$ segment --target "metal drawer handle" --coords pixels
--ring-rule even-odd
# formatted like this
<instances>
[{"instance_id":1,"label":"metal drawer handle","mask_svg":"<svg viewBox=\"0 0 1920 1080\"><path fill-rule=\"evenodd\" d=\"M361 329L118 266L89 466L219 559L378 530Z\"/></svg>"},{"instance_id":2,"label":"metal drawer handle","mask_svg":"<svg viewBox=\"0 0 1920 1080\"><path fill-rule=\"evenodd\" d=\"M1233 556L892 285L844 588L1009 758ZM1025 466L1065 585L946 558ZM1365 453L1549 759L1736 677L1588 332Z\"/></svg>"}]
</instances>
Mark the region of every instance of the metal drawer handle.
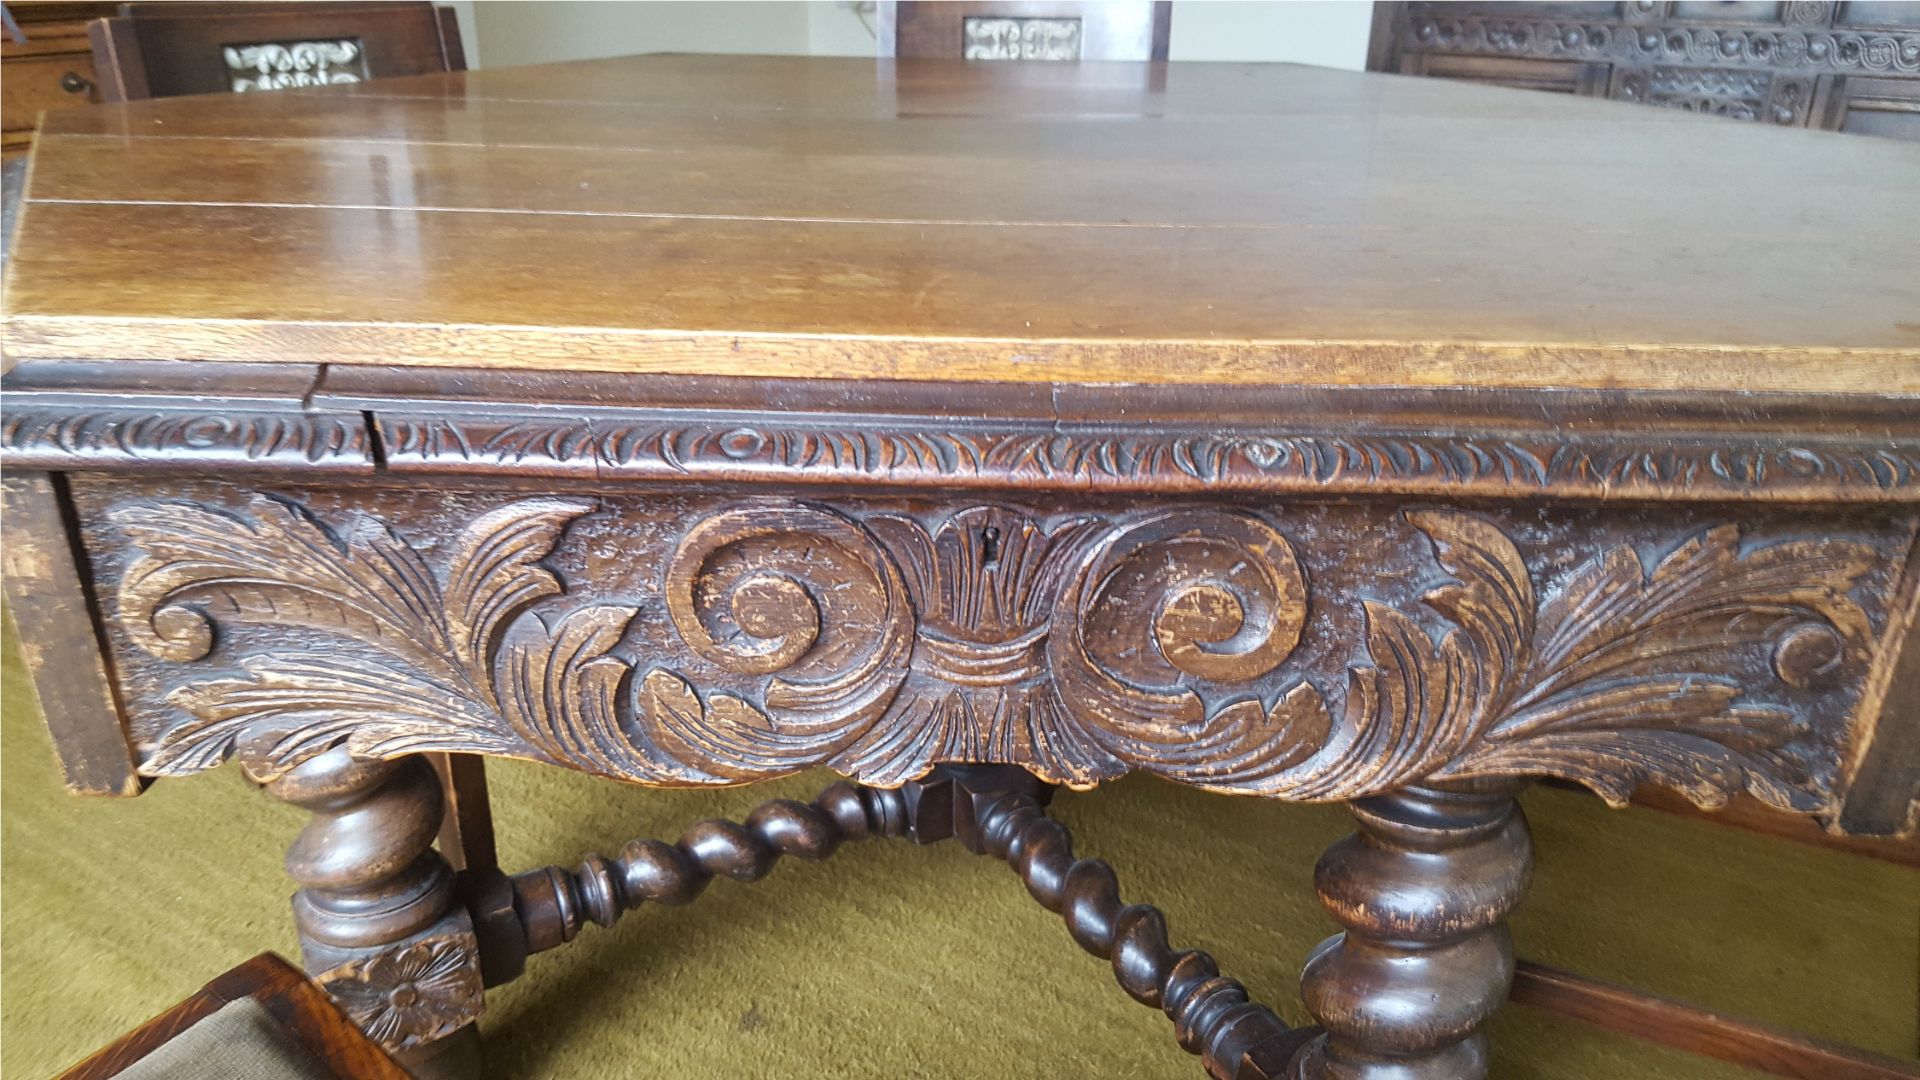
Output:
<instances>
[{"instance_id":1,"label":"metal drawer handle","mask_svg":"<svg viewBox=\"0 0 1920 1080\"><path fill-rule=\"evenodd\" d=\"M78 94L90 92L94 85L86 78L73 71L68 71L62 75L59 85L62 90L70 94Z\"/></svg>"}]
</instances>

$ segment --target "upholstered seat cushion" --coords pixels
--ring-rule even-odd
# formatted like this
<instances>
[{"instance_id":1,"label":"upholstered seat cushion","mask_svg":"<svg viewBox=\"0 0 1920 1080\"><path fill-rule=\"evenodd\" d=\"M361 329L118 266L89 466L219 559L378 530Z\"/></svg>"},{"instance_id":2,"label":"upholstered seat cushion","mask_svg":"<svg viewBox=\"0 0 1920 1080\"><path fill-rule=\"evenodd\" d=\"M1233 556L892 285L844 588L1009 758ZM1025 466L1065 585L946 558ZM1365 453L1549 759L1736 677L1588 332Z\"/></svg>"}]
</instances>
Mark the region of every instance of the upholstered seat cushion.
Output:
<instances>
[{"instance_id":1,"label":"upholstered seat cushion","mask_svg":"<svg viewBox=\"0 0 1920 1080\"><path fill-rule=\"evenodd\" d=\"M228 1004L193 1025L119 1074L120 1080L333 1080L336 1075L293 1040L256 999L243 997Z\"/></svg>"}]
</instances>

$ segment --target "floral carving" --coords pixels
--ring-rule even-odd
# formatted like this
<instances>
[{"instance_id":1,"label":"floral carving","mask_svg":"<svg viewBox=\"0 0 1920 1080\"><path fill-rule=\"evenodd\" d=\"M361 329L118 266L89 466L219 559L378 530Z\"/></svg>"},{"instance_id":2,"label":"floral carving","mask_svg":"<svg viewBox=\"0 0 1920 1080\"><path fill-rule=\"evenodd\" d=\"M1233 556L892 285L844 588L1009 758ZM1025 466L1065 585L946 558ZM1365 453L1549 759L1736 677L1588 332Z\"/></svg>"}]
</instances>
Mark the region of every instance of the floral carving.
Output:
<instances>
[{"instance_id":1,"label":"floral carving","mask_svg":"<svg viewBox=\"0 0 1920 1080\"><path fill-rule=\"evenodd\" d=\"M390 1049L399 1050L440 1038L471 1022L479 1012L483 991L476 951L471 938L431 937L355 960L322 974L318 979L342 1009L370 1038Z\"/></svg>"},{"instance_id":2,"label":"floral carving","mask_svg":"<svg viewBox=\"0 0 1920 1080\"><path fill-rule=\"evenodd\" d=\"M902 513L847 514L816 504L763 500L699 517L663 562L656 596L528 610L564 590L544 561L591 501L526 498L474 515L431 564L387 526L361 514L336 533L295 504L256 495L243 514L183 503L133 504L113 514L143 556L122 575L118 619L135 645L172 663L207 657L218 626L260 626L262 642L237 651L239 675L182 682L167 699L188 714L150 749L143 772L190 773L238 752L267 774L341 741L367 757L443 749L529 757L654 784L731 784L823 764L880 785L911 779L938 761L1014 761L1053 781L1085 786L1139 768L1196 786L1289 799L1347 799L1421 780L1541 774L1573 779L1620 803L1641 783L1665 784L1708 806L1744 789L1777 806L1812 810L1823 795L1795 748L1804 715L1781 701L1871 646L1870 619L1850 594L1876 557L1864 543L1801 539L1744 550L1733 525L1690 536L1648 569L1633 548L1619 545L1579 564L1544 592L1515 542L1486 518L1459 512L1408 512L1448 580L1423 595L1441 634L1408 609L1364 602L1364 657L1347 666L1345 696L1330 703L1322 669L1293 663L1309 621L1307 575L1276 523L1240 510L1185 506L1118 520L1089 515L1044 521L1002 506L965 507L929 526ZM642 605L657 603L665 620L640 620Z\"/></svg>"}]
</instances>

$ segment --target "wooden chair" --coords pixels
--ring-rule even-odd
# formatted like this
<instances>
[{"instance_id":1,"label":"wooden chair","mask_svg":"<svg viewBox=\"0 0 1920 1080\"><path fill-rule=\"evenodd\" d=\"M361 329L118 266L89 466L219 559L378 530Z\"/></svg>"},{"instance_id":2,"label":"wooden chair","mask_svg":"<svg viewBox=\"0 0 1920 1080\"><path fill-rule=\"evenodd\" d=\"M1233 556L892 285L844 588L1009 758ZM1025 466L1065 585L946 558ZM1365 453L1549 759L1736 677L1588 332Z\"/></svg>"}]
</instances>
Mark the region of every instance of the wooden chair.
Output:
<instances>
[{"instance_id":1,"label":"wooden chair","mask_svg":"<svg viewBox=\"0 0 1920 1080\"><path fill-rule=\"evenodd\" d=\"M202 93L261 90L465 70L465 60L454 11L419 0L361 2L126 3L118 16L91 22L88 32L102 101L124 101Z\"/></svg>"},{"instance_id":2,"label":"wooden chair","mask_svg":"<svg viewBox=\"0 0 1920 1080\"><path fill-rule=\"evenodd\" d=\"M1920 68L1911 63L1911 43L1920 32L1920 3L1779 4L1591 4L1570 6L1541 0L1512 0L1494 5L1395 0L1375 3L1367 69L1580 95L1701 112L1738 120L1920 141ZM1887 63L1863 59L1864 50L1886 49ZM1801 43L1799 51L1773 43Z\"/></svg>"},{"instance_id":3,"label":"wooden chair","mask_svg":"<svg viewBox=\"0 0 1920 1080\"><path fill-rule=\"evenodd\" d=\"M191 996L65 1072L59 1080L105 1080L110 1077L155 1077L193 1075L204 1078L233 1076L261 1080L409 1080L406 1071L340 1012L320 986L279 956L267 952L223 974Z\"/></svg>"},{"instance_id":4,"label":"wooden chair","mask_svg":"<svg viewBox=\"0 0 1920 1080\"><path fill-rule=\"evenodd\" d=\"M1027 0L1023 2L985 2L981 0L900 1L879 4L877 35L883 55L904 58L942 58L996 60L1095 60L1164 61L1168 58L1171 2L1072 2L1068 0Z\"/></svg>"}]
</instances>

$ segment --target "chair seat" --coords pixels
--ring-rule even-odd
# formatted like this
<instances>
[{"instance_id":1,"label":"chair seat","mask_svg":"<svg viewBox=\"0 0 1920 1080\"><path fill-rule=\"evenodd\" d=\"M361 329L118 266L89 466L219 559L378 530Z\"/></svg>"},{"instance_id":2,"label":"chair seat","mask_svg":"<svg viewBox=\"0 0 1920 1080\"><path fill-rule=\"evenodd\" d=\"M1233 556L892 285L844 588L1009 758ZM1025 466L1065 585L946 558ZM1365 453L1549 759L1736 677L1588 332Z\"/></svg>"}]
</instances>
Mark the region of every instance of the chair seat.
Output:
<instances>
[{"instance_id":1,"label":"chair seat","mask_svg":"<svg viewBox=\"0 0 1920 1080\"><path fill-rule=\"evenodd\" d=\"M230 1003L202 1019L120 1073L121 1080L177 1080L188 1077L198 1080L335 1080L336 1074L294 1041L259 1002L249 997Z\"/></svg>"}]
</instances>

